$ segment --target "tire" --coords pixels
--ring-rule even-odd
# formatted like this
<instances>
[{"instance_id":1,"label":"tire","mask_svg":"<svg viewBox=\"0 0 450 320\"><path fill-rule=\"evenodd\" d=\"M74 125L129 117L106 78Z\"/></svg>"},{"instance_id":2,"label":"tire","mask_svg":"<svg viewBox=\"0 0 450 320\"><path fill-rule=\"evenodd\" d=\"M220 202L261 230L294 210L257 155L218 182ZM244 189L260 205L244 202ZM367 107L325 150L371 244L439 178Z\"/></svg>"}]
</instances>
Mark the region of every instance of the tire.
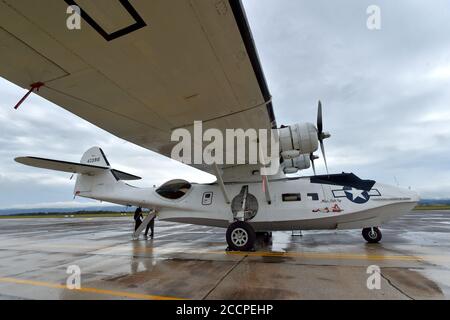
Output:
<instances>
[{"instance_id":1,"label":"tire","mask_svg":"<svg viewBox=\"0 0 450 320\"><path fill-rule=\"evenodd\" d=\"M230 250L235 251L249 251L253 249L256 238L256 234L252 226L245 222L241 221L237 221L231 224L230 224L227 230L226 235L226 239Z\"/></svg>"},{"instance_id":2,"label":"tire","mask_svg":"<svg viewBox=\"0 0 450 320\"><path fill-rule=\"evenodd\" d=\"M382 234L379 228L378 227L374 227L372 228L365 228L362 230L362 234L365 240L369 243L378 243L382 238ZM372 230L373 228L373 232Z\"/></svg>"}]
</instances>

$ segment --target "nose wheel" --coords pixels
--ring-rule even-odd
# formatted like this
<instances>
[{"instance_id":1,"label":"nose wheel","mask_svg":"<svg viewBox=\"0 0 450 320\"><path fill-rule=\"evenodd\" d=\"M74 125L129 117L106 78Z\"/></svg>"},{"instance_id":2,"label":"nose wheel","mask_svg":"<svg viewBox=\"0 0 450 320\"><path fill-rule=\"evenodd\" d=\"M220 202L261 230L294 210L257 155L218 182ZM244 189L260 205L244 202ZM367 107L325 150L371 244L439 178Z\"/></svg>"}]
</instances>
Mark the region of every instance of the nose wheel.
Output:
<instances>
[{"instance_id":1,"label":"nose wheel","mask_svg":"<svg viewBox=\"0 0 450 320\"><path fill-rule=\"evenodd\" d=\"M229 250L236 251L249 251L253 249L256 237L256 234L253 228L250 224L243 221L237 221L229 225L227 229L226 235L226 239L228 244Z\"/></svg>"},{"instance_id":2,"label":"nose wheel","mask_svg":"<svg viewBox=\"0 0 450 320\"><path fill-rule=\"evenodd\" d=\"M382 238L382 234L379 228L377 227L373 227L371 228L365 228L362 230L362 234L365 240L369 243L378 243Z\"/></svg>"}]
</instances>

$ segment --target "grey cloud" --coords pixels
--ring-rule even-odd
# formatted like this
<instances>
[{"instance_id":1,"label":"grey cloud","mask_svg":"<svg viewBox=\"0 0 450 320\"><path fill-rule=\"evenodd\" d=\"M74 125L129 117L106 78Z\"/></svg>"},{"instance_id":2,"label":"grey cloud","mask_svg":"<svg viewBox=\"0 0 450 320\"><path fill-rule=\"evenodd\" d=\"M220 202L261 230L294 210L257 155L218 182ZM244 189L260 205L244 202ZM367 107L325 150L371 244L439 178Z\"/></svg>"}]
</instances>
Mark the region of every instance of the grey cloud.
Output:
<instances>
[{"instance_id":1,"label":"grey cloud","mask_svg":"<svg viewBox=\"0 0 450 320\"><path fill-rule=\"evenodd\" d=\"M447 1L343 1L276 1L245 1L249 19L270 88L272 92L278 124L286 124L302 121L314 121L318 98L324 102L325 126L333 135L326 143L329 166L333 171L352 171L365 177L392 183L395 176L401 184L413 186L428 197L450 197L450 189L446 179L450 168L449 155L450 130L445 120L435 115L448 115L450 96L448 85L450 78L450 17ZM366 28L366 8L374 3L381 8L382 28L378 31L371 31Z\"/></svg>"}]
</instances>

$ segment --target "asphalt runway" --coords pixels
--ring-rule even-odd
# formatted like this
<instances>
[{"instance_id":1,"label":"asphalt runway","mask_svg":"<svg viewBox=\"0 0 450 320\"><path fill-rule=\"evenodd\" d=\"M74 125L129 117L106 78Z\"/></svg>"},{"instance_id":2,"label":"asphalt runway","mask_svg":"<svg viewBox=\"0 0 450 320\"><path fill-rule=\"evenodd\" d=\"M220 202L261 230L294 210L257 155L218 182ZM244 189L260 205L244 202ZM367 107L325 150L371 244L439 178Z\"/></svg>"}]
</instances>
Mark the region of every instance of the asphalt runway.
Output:
<instances>
[{"instance_id":1,"label":"asphalt runway","mask_svg":"<svg viewBox=\"0 0 450 320\"><path fill-rule=\"evenodd\" d=\"M131 240L132 218L71 218L49 219L16 219L0 220L0 299L448 299L450 295L450 211L416 211L381 227L383 238L380 244L365 244L360 230L338 231L305 231L302 236L292 236L291 232L274 232L271 245L259 240L256 252L244 253L226 252L225 230L221 229L156 221L155 240ZM81 289L71 291L66 287L69 266L78 266L80 270ZM369 278L372 290L367 287L368 278L375 275L366 272L369 266L377 266L381 273L379 279Z\"/></svg>"}]
</instances>

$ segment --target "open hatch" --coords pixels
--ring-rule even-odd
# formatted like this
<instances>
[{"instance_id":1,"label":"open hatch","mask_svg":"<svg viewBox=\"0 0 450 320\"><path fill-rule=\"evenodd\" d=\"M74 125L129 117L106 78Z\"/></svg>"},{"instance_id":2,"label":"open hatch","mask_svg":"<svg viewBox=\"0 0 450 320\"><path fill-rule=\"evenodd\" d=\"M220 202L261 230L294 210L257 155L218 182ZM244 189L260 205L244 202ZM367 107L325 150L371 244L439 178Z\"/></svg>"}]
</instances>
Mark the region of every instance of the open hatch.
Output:
<instances>
[{"instance_id":1,"label":"open hatch","mask_svg":"<svg viewBox=\"0 0 450 320\"><path fill-rule=\"evenodd\" d=\"M172 180L165 183L159 187L156 191L159 195L165 198L174 200L182 198L190 189L192 185L188 181L177 179L176 180Z\"/></svg>"}]
</instances>

